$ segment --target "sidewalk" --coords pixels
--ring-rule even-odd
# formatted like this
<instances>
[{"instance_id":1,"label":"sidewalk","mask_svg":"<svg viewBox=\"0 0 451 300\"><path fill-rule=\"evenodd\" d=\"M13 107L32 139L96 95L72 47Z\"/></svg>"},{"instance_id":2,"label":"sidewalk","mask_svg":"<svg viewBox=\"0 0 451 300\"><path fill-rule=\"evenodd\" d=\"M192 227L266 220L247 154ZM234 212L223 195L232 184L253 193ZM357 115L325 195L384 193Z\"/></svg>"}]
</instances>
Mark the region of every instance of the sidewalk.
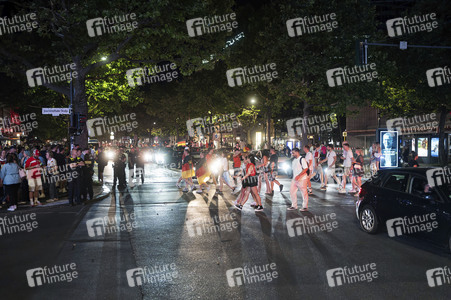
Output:
<instances>
[{"instance_id":1,"label":"sidewalk","mask_svg":"<svg viewBox=\"0 0 451 300\"><path fill-rule=\"evenodd\" d=\"M93 188L93 199L84 202L83 204L85 205L93 203L97 201L102 200L109 196L111 192L109 188L105 185L101 186L102 185L94 185ZM46 199L39 199L41 205L34 207L38 208L58 206L65 205L69 205L68 196L65 192L59 200L51 202L47 202ZM29 209L33 208L29 202L23 203L19 202L17 211L25 209ZM3 206L0 213L6 213L6 206Z\"/></svg>"},{"instance_id":2,"label":"sidewalk","mask_svg":"<svg viewBox=\"0 0 451 300\"><path fill-rule=\"evenodd\" d=\"M109 196L110 192L110 189L106 186L95 185L94 187L93 185L93 199L84 202L85 206L87 204L93 203L97 201L102 200ZM49 202L41 201L42 205L36 207L49 207L59 205L65 205L69 203L68 199L68 195L64 195L66 196L62 197L57 201ZM21 205L19 206L26 207L31 207L28 202L27 204Z\"/></svg>"}]
</instances>

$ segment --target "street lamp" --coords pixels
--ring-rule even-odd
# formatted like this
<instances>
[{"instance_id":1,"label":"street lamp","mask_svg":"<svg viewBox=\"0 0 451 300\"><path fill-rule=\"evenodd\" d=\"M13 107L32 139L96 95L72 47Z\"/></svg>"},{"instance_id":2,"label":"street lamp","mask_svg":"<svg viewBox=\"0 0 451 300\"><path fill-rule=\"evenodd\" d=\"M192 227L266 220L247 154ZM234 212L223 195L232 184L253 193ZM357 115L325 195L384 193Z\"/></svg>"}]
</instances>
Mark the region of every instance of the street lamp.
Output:
<instances>
[{"instance_id":1,"label":"street lamp","mask_svg":"<svg viewBox=\"0 0 451 300\"><path fill-rule=\"evenodd\" d=\"M256 99L255 98L251 98L250 102L252 103L250 104L255 104L256 103Z\"/></svg>"},{"instance_id":2,"label":"street lamp","mask_svg":"<svg viewBox=\"0 0 451 300\"><path fill-rule=\"evenodd\" d=\"M100 59L103 61L107 60L107 58L108 57L104 56Z\"/></svg>"}]
</instances>

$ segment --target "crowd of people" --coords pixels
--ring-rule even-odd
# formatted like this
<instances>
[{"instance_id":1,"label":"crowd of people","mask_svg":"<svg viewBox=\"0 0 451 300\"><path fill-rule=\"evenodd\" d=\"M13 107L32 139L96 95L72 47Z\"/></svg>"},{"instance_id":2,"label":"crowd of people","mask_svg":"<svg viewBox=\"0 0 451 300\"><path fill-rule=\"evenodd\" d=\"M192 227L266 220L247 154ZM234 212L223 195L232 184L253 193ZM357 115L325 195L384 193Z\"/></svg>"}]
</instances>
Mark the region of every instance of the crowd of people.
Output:
<instances>
[{"instance_id":1,"label":"crowd of people","mask_svg":"<svg viewBox=\"0 0 451 300\"><path fill-rule=\"evenodd\" d=\"M24 204L29 203L33 207L41 204L42 199L46 199L46 202L50 202L57 201L61 194L68 194L69 204L72 205L80 204L93 198L93 181L92 177L94 173L93 169L96 156L96 151L91 148L82 149L77 145L70 151L65 147L61 145L48 145L43 147L35 146L26 147L18 146L5 147L1 149L0 160L0 197L2 207L7 206L7 211L15 211L18 207L19 203Z\"/></svg>"},{"instance_id":2,"label":"crowd of people","mask_svg":"<svg viewBox=\"0 0 451 300\"><path fill-rule=\"evenodd\" d=\"M264 150L256 153L244 152L237 145L233 152L233 175L229 172L228 153L220 150L215 152L212 148L206 153L201 153L199 161L194 165L189 146L185 148L182 158L182 174L177 183L177 188L182 188L181 184L183 180L186 184L183 192L190 192L194 190L198 193L208 192L210 188L210 181L216 188L215 194L222 194L224 185L231 189L232 194L239 194L234 204L237 209L241 210L251 195L254 201L251 205L258 211L263 210L260 194L261 188L265 182L265 194L270 196L274 195L274 186L278 185L281 193L284 186L277 180L278 174L278 156L276 151L273 147L268 151ZM299 148L295 148L290 151L292 159L291 163L292 175L290 190L290 196L292 203L288 210L298 210L297 192L300 191L303 199L300 211L308 211L308 197L313 193L311 179L318 174L321 183L319 190L327 191L329 176L338 184L338 193L343 194L349 193L357 196L361 186L364 173L364 150L356 147L354 154L348 142L342 142L343 152L338 156L332 144L326 145L307 145L303 147L303 154ZM370 151L370 172L375 174L379 168L377 161L379 151L376 143ZM195 186L192 180L193 176L197 177L200 186ZM337 170L336 165L339 160L344 168ZM346 190L347 182L351 184L351 190Z\"/></svg>"}]
</instances>

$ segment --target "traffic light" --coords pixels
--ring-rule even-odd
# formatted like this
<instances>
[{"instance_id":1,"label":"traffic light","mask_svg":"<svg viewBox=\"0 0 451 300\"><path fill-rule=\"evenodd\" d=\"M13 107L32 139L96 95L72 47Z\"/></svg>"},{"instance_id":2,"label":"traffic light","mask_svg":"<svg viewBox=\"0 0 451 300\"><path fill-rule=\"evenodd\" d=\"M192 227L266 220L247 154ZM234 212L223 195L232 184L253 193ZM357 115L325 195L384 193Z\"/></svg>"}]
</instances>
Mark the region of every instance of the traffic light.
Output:
<instances>
[{"instance_id":1,"label":"traffic light","mask_svg":"<svg viewBox=\"0 0 451 300\"><path fill-rule=\"evenodd\" d=\"M87 116L86 114L77 113L73 113L71 116L72 120L71 121L71 125L69 131L70 135L75 135L77 136L81 134L86 126Z\"/></svg>"},{"instance_id":2,"label":"traffic light","mask_svg":"<svg viewBox=\"0 0 451 300\"><path fill-rule=\"evenodd\" d=\"M356 53L355 60L355 64L358 65L366 65L368 60L368 48L366 40L365 41L357 40L356 42L355 55Z\"/></svg>"},{"instance_id":3,"label":"traffic light","mask_svg":"<svg viewBox=\"0 0 451 300\"><path fill-rule=\"evenodd\" d=\"M87 116L84 114L78 114L78 127L76 128L81 129L82 129L86 126Z\"/></svg>"}]
</instances>

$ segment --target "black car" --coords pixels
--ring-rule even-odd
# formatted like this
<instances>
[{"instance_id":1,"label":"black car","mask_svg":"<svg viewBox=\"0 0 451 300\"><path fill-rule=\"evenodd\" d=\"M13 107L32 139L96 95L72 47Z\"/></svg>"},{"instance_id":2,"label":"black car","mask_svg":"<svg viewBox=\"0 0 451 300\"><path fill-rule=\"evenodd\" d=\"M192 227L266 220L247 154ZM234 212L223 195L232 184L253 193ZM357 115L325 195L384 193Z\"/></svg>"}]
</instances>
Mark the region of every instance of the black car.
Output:
<instances>
[{"instance_id":1,"label":"black car","mask_svg":"<svg viewBox=\"0 0 451 300\"><path fill-rule=\"evenodd\" d=\"M378 171L375 177L363 184L359 193L359 199L356 204L356 214L362 229L366 232L372 234L377 233L380 229L385 228L391 237L403 235L408 235L427 240L433 243L446 248L451 252L451 186L446 184L431 188L432 184L428 181L426 172L432 168L398 168Z\"/></svg>"}]
</instances>

